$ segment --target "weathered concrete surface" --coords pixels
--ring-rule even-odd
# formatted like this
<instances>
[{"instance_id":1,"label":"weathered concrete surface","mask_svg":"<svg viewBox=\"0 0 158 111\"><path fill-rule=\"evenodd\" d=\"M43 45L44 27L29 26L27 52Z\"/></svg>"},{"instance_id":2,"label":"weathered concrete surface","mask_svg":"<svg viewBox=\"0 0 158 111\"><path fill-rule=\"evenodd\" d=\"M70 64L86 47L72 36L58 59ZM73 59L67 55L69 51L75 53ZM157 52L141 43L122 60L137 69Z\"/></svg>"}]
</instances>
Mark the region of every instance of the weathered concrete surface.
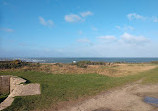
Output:
<instances>
[{"instance_id":1,"label":"weathered concrete surface","mask_svg":"<svg viewBox=\"0 0 158 111\"><path fill-rule=\"evenodd\" d=\"M10 93L18 86L20 85L18 84L24 83L27 81L19 77L13 76L15 77L11 77L10 80Z\"/></svg>"},{"instance_id":2,"label":"weathered concrete surface","mask_svg":"<svg viewBox=\"0 0 158 111\"><path fill-rule=\"evenodd\" d=\"M15 76L11 76L10 79L10 93L8 97L0 104L0 110L2 110L6 108L11 105L14 100L14 97L17 96L21 96L34 95L41 94L40 88L40 84L25 84L27 85L21 84L26 82L27 81L23 79Z\"/></svg>"},{"instance_id":3,"label":"weathered concrete surface","mask_svg":"<svg viewBox=\"0 0 158 111\"><path fill-rule=\"evenodd\" d=\"M8 96L0 105L0 111L6 108L11 105L14 100L14 99L15 98L11 97Z\"/></svg>"},{"instance_id":4,"label":"weathered concrete surface","mask_svg":"<svg viewBox=\"0 0 158 111\"><path fill-rule=\"evenodd\" d=\"M10 76L0 76L0 94L8 94L10 91Z\"/></svg>"},{"instance_id":5,"label":"weathered concrete surface","mask_svg":"<svg viewBox=\"0 0 158 111\"><path fill-rule=\"evenodd\" d=\"M41 94L40 89L40 85L38 84L30 84L26 85L20 84L22 85L17 85L16 87L10 94L11 97L20 96L32 95Z\"/></svg>"}]
</instances>

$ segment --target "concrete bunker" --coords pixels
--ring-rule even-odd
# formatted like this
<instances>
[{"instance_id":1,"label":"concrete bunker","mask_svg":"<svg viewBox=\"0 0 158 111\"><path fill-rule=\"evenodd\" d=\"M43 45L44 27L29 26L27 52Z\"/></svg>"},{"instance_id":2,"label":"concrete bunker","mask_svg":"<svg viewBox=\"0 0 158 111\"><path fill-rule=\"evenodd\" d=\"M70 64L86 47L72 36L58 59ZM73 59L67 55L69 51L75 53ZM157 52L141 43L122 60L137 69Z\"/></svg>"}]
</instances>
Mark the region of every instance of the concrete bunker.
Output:
<instances>
[{"instance_id":1,"label":"concrete bunker","mask_svg":"<svg viewBox=\"0 0 158 111\"><path fill-rule=\"evenodd\" d=\"M40 85L41 84L34 83L26 84L22 84L26 82L26 80L22 78L15 76L7 75L9 76L0 76L0 94L9 94L7 98L1 103L0 104L0 110L2 110L6 108L11 105L14 100L14 97L17 96L21 96L34 95L41 94Z\"/></svg>"},{"instance_id":2,"label":"concrete bunker","mask_svg":"<svg viewBox=\"0 0 158 111\"><path fill-rule=\"evenodd\" d=\"M9 94L10 92L10 76L0 76L0 94Z\"/></svg>"}]
</instances>

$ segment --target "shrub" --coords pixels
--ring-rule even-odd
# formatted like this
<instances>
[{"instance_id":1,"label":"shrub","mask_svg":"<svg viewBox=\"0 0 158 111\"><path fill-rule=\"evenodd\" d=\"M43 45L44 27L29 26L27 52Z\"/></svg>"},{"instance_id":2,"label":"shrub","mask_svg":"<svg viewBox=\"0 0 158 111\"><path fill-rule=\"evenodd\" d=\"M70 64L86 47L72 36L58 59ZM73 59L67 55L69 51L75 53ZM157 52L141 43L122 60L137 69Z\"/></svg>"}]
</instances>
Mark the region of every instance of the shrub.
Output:
<instances>
[{"instance_id":1,"label":"shrub","mask_svg":"<svg viewBox=\"0 0 158 111\"><path fill-rule=\"evenodd\" d=\"M78 62L74 65L78 65L76 66L83 68L87 68L88 65L105 65L109 64L105 62L101 62L87 61L80 61Z\"/></svg>"},{"instance_id":2,"label":"shrub","mask_svg":"<svg viewBox=\"0 0 158 111\"><path fill-rule=\"evenodd\" d=\"M153 61L150 63L157 64L158 64L158 61Z\"/></svg>"},{"instance_id":3,"label":"shrub","mask_svg":"<svg viewBox=\"0 0 158 111\"><path fill-rule=\"evenodd\" d=\"M56 65L60 67L63 67L63 64L59 63L55 63L54 65Z\"/></svg>"},{"instance_id":4,"label":"shrub","mask_svg":"<svg viewBox=\"0 0 158 111\"><path fill-rule=\"evenodd\" d=\"M40 65L37 63L26 62L24 61L18 60L14 60L12 61L0 61L0 69L5 69L18 68L25 66L32 66L30 67L35 66L36 66L36 67Z\"/></svg>"}]
</instances>

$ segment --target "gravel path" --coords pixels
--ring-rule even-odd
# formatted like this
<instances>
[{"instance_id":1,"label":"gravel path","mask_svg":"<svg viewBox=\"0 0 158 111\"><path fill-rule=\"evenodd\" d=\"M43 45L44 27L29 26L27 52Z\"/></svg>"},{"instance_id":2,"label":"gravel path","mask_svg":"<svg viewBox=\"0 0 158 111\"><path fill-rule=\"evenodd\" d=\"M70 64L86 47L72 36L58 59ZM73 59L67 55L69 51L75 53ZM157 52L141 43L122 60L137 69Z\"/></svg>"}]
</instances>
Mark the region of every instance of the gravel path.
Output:
<instances>
[{"instance_id":1,"label":"gravel path","mask_svg":"<svg viewBox=\"0 0 158 111\"><path fill-rule=\"evenodd\" d=\"M104 93L96 96L90 99L82 101L78 103L74 106L68 106L65 108L59 111L158 111L158 108L155 107L149 104L146 104L143 100L144 97L150 95L157 95L158 97L158 84L152 85L144 85L140 84L140 80L139 82L127 85L123 87L114 89L110 91Z\"/></svg>"}]
</instances>

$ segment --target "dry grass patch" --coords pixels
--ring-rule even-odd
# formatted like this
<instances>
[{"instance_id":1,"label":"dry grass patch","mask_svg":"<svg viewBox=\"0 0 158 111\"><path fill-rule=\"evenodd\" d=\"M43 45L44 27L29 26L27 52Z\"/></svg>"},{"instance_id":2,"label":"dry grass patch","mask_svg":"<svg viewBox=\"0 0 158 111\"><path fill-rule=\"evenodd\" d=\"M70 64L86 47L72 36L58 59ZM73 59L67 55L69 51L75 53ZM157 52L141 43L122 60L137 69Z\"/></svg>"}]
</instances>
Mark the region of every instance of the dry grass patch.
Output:
<instances>
[{"instance_id":1,"label":"dry grass patch","mask_svg":"<svg viewBox=\"0 0 158 111\"><path fill-rule=\"evenodd\" d=\"M120 63L114 63L116 64L108 65L88 65L87 68L82 68L75 65L65 64L42 64L38 69L38 71L49 72L49 73L58 74L92 74L96 73L98 74L110 76L114 77L118 77L122 76L138 74L138 73L146 71L153 69L157 67L157 65L141 63L138 64L134 63L136 64Z\"/></svg>"},{"instance_id":2,"label":"dry grass patch","mask_svg":"<svg viewBox=\"0 0 158 111\"><path fill-rule=\"evenodd\" d=\"M139 63L141 64L118 64L118 66L114 68L119 71L114 75L118 76L122 76L131 75L138 74L138 73L147 71L153 69L157 67L157 65L149 64L142 63L144 64Z\"/></svg>"}]
</instances>

